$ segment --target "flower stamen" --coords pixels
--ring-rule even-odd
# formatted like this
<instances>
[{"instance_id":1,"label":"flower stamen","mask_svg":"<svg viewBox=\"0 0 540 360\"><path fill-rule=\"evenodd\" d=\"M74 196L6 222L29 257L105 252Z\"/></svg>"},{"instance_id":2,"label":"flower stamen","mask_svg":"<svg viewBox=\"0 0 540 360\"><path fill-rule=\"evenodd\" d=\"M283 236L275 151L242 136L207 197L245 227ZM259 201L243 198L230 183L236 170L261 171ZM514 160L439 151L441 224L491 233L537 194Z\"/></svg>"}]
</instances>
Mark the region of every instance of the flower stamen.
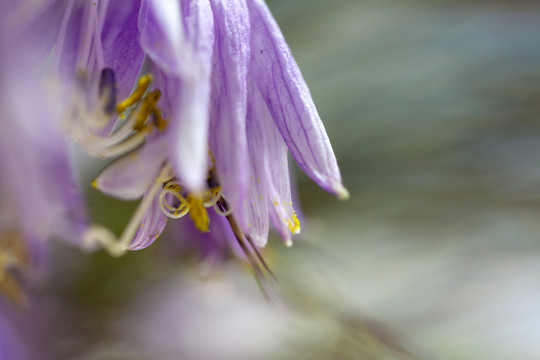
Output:
<instances>
[{"instance_id":1,"label":"flower stamen","mask_svg":"<svg viewBox=\"0 0 540 360\"><path fill-rule=\"evenodd\" d=\"M101 73L98 89L98 98L100 105L97 111L89 111L84 96L76 97L74 102L73 117L83 121L75 122L69 120L68 126L72 131L73 137L85 150L102 158L107 158L123 154L132 150L144 143L148 134L155 128L161 131L165 129L167 122L162 116L157 104L161 96L159 88L148 92L152 79L152 74L143 75L138 81L136 88L127 98L116 104L116 90L115 75L112 69L104 68ZM80 91L84 93L89 86L84 73L80 74ZM107 126L111 123L110 116L115 113L120 116L116 119L116 123L108 133L103 135Z\"/></svg>"},{"instance_id":2,"label":"flower stamen","mask_svg":"<svg viewBox=\"0 0 540 360\"><path fill-rule=\"evenodd\" d=\"M288 220L287 218L288 223L288 227L291 232L291 233L296 234L300 233L301 228L300 226L300 222L295 211L293 210L291 217Z\"/></svg>"},{"instance_id":3,"label":"flower stamen","mask_svg":"<svg viewBox=\"0 0 540 360\"><path fill-rule=\"evenodd\" d=\"M201 196L183 191L183 187L176 181L171 181L165 183L159 197L159 201L162 212L170 218L177 219L189 214L196 227L203 232L208 232L210 221L206 208L214 206L222 198L220 187L216 187L208 189Z\"/></svg>"},{"instance_id":4,"label":"flower stamen","mask_svg":"<svg viewBox=\"0 0 540 360\"><path fill-rule=\"evenodd\" d=\"M163 213L170 218L177 219L182 217L186 215L189 211L189 207L186 200L180 192L182 188L178 182L174 181L170 181L164 185L159 197L159 201L160 207Z\"/></svg>"},{"instance_id":5,"label":"flower stamen","mask_svg":"<svg viewBox=\"0 0 540 360\"><path fill-rule=\"evenodd\" d=\"M201 197L195 195L190 193L186 196L187 204L189 210L189 214L195 225L201 232L209 232L209 226L210 222L208 214L206 210L203 205L203 201Z\"/></svg>"},{"instance_id":6,"label":"flower stamen","mask_svg":"<svg viewBox=\"0 0 540 360\"><path fill-rule=\"evenodd\" d=\"M139 79L137 85L136 89L124 100L117 104L116 109L117 114L122 114L128 108L134 105L143 97L147 90L152 80L152 76L150 74L146 74Z\"/></svg>"},{"instance_id":7,"label":"flower stamen","mask_svg":"<svg viewBox=\"0 0 540 360\"><path fill-rule=\"evenodd\" d=\"M203 198L203 206L206 208L213 207L222 196L221 188L220 186L216 186L216 187L211 188L206 191Z\"/></svg>"},{"instance_id":8,"label":"flower stamen","mask_svg":"<svg viewBox=\"0 0 540 360\"><path fill-rule=\"evenodd\" d=\"M244 234L231 211L227 201L223 198L220 199L215 206L219 209L221 213L228 213L226 217L230 225L234 235L239 245L246 256L250 265L255 278L258 284L263 291L263 294L270 299L272 294L272 288L273 282L278 282L275 276L259 251L251 238Z\"/></svg>"},{"instance_id":9,"label":"flower stamen","mask_svg":"<svg viewBox=\"0 0 540 360\"><path fill-rule=\"evenodd\" d=\"M153 112L157 104L157 101L160 99L161 93L159 89L157 89L150 92L143 97L136 115L136 122L133 127L133 130L138 131L144 129L147 125L151 127L153 124L153 122L146 123L147 119Z\"/></svg>"},{"instance_id":10,"label":"flower stamen","mask_svg":"<svg viewBox=\"0 0 540 360\"><path fill-rule=\"evenodd\" d=\"M106 228L100 225L92 225L83 236L84 243L91 244L99 243L113 256L118 257L124 255L127 250L130 243L134 237L138 229L141 225L141 221L144 215L149 208L163 183L167 182L172 178L171 170L169 165L165 165L147 192L145 196L138 206L121 235L118 239L113 232Z\"/></svg>"}]
</instances>

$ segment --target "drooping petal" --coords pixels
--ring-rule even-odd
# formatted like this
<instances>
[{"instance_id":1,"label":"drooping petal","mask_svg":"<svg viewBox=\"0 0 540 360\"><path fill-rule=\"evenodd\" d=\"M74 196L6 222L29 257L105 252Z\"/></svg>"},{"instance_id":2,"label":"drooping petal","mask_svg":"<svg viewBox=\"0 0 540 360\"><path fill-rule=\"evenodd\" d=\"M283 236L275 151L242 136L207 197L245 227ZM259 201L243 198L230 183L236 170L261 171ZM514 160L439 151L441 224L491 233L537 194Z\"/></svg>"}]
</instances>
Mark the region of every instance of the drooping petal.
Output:
<instances>
[{"instance_id":1,"label":"drooping petal","mask_svg":"<svg viewBox=\"0 0 540 360\"><path fill-rule=\"evenodd\" d=\"M244 202L249 184L249 161L247 147L246 125L248 68L250 56L249 37L249 16L245 0L211 0L215 20L216 34L216 40L214 49L211 118L211 149L216 161L216 167L219 180L224 195L234 211L238 220L244 228L247 223L244 213Z\"/></svg>"},{"instance_id":2,"label":"drooping petal","mask_svg":"<svg viewBox=\"0 0 540 360\"><path fill-rule=\"evenodd\" d=\"M159 236L163 231L167 222L168 217L164 215L160 207L159 196L153 196L152 204L148 208L143 216L137 232L128 247L129 250L140 250L145 248L152 244ZM149 196L148 191L145 196Z\"/></svg>"},{"instance_id":3,"label":"drooping petal","mask_svg":"<svg viewBox=\"0 0 540 360\"><path fill-rule=\"evenodd\" d=\"M261 125L261 112L257 103L252 102L253 86L250 86L250 100L247 116L247 126L249 155L252 169L247 217L249 221L244 231L251 236L257 246L262 247L266 245L269 227L269 218L267 196L267 189L270 182L268 179L269 175L268 155L264 131Z\"/></svg>"},{"instance_id":4,"label":"drooping petal","mask_svg":"<svg viewBox=\"0 0 540 360\"><path fill-rule=\"evenodd\" d=\"M275 20L263 0L253 0L248 2L251 20L252 62L252 76L268 106L275 122L279 130L297 163L313 180L326 190L337 194L341 197L346 197L347 193L341 182L341 177L335 156L324 128L312 99L308 88Z\"/></svg>"},{"instance_id":5,"label":"drooping petal","mask_svg":"<svg viewBox=\"0 0 540 360\"><path fill-rule=\"evenodd\" d=\"M187 37L192 45L194 53L194 60L190 65L190 76L182 79L172 77L166 78L167 95L172 106L169 129L170 141L172 145L171 152L171 162L178 176L184 185L193 192L204 190L208 168L208 137L210 90L210 80L214 39L214 26L212 12L208 0L182 1L182 9Z\"/></svg>"},{"instance_id":6,"label":"drooping petal","mask_svg":"<svg viewBox=\"0 0 540 360\"><path fill-rule=\"evenodd\" d=\"M122 157L109 164L98 176L92 184L105 194L124 200L134 200L142 196L158 175L163 165L167 153L164 142L159 139L152 139L156 141L148 141L144 147Z\"/></svg>"},{"instance_id":7,"label":"drooping petal","mask_svg":"<svg viewBox=\"0 0 540 360\"><path fill-rule=\"evenodd\" d=\"M261 154L258 161L262 163L264 167L264 176L263 178L267 185L266 191L269 208L268 212L274 226L279 233L286 244L291 244L291 233L297 233L301 229L296 229L295 225L294 211L291 193L291 185L289 173L288 158L288 149L276 127L266 104L259 91L255 86L250 93L250 109L252 116L249 120L253 123L250 127L250 137L256 138L258 143L258 149ZM255 153L251 153L253 158Z\"/></svg>"}]
</instances>

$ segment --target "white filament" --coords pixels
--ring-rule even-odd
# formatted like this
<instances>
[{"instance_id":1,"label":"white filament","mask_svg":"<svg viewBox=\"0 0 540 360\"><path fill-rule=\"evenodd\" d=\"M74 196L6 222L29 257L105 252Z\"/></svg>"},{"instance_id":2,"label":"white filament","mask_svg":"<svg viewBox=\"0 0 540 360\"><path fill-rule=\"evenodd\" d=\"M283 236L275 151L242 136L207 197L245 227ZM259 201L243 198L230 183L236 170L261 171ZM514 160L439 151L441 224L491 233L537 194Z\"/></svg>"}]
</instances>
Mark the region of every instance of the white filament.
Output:
<instances>
[{"instance_id":1,"label":"white filament","mask_svg":"<svg viewBox=\"0 0 540 360\"><path fill-rule=\"evenodd\" d=\"M217 204L215 204L213 206L214 209L217 214L223 216L227 216L231 214L232 213L232 209L230 207L228 210L224 211L222 211Z\"/></svg>"},{"instance_id":2,"label":"white filament","mask_svg":"<svg viewBox=\"0 0 540 360\"><path fill-rule=\"evenodd\" d=\"M128 247L140 226L141 221L144 215L152 204L162 183L170 179L171 175L170 167L168 165L163 167L161 171L147 192L130 219L121 236L118 239L113 232L106 228L100 225L93 225L87 230L83 236L84 243L91 245L98 243L113 256L117 257L123 255L127 251Z\"/></svg>"},{"instance_id":3,"label":"white filament","mask_svg":"<svg viewBox=\"0 0 540 360\"><path fill-rule=\"evenodd\" d=\"M214 195L214 196L207 201L203 202L203 206L206 208L214 206L219 200L222 196L222 193L220 188Z\"/></svg>"},{"instance_id":4,"label":"white filament","mask_svg":"<svg viewBox=\"0 0 540 360\"><path fill-rule=\"evenodd\" d=\"M78 114L79 119L73 120L68 120L72 138L79 143L83 149L102 158L107 158L117 156L133 150L143 144L149 132L144 129L135 132L133 129L137 121L136 110L131 112L123 122L119 117L116 122L121 124L115 129L105 136L99 135L98 132L104 129L110 119L103 113L99 111L90 112L85 106L82 96L77 96L78 99L74 102L75 114Z\"/></svg>"},{"instance_id":5,"label":"white filament","mask_svg":"<svg viewBox=\"0 0 540 360\"><path fill-rule=\"evenodd\" d=\"M163 189L160 194L159 201L160 206L161 210L164 214L170 218L177 219L182 217L186 215L189 211L189 207L186 205L184 200L178 192L170 189ZM171 206L167 201L166 196L170 194L180 202L180 207L175 207Z\"/></svg>"}]
</instances>

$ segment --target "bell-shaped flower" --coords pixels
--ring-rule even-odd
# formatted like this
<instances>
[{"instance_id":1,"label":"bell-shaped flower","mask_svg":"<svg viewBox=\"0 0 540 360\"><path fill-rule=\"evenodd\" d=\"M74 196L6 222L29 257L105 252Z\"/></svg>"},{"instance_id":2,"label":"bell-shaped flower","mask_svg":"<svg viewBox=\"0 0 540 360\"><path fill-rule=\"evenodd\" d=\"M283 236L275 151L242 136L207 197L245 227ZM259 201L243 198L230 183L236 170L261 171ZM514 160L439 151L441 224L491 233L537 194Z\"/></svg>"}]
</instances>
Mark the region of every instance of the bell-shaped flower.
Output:
<instances>
[{"instance_id":1,"label":"bell-shaped flower","mask_svg":"<svg viewBox=\"0 0 540 360\"><path fill-rule=\"evenodd\" d=\"M266 245L270 222L288 246L292 244L292 235L300 232L300 224L292 203L288 158L289 149L300 168L323 188L343 198L347 197L332 148L307 86L279 28L263 0L151 0L133 1L124 7L112 2L96 0L92 2L70 2L63 14L53 52L62 78L69 79L70 99L66 108L66 127L74 139L86 150L100 157L119 157L100 173L93 185L108 195L126 200L143 199L119 239L106 228L96 225L85 234L87 241L101 243L116 255L148 246L161 234L167 221L188 215L201 232L213 231L214 212L225 218L242 249L256 259L260 257L257 248Z\"/></svg>"}]
</instances>

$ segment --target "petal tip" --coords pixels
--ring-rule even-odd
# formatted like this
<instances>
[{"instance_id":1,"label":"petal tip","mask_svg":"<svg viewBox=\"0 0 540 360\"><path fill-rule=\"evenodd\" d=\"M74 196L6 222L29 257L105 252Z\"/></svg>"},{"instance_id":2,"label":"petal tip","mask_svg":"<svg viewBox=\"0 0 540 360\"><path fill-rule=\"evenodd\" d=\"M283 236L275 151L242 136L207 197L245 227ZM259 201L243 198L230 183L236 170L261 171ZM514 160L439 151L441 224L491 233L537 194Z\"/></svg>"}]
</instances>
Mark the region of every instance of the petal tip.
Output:
<instances>
[{"instance_id":1,"label":"petal tip","mask_svg":"<svg viewBox=\"0 0 540 360\"><path fill-rule=\"evenodd\" d=\"M350 198L350 194L349 191L342 185L340 184L334 188L336 189L334 190L339 200L340 200L344 201L349 199Z\"/></svg>"},{"instance_id":2,"label":"petal tip","mask_svg":"<svg viewBox=\"0 0 540 360\"><path fill-rule=\"evenodd\" d=\"M251 237L251 239L256 246L256 247L260 248L264 248L266 246L267 242L267 238L263 236L252 234Z\"/></svg>"}]
</instances>

